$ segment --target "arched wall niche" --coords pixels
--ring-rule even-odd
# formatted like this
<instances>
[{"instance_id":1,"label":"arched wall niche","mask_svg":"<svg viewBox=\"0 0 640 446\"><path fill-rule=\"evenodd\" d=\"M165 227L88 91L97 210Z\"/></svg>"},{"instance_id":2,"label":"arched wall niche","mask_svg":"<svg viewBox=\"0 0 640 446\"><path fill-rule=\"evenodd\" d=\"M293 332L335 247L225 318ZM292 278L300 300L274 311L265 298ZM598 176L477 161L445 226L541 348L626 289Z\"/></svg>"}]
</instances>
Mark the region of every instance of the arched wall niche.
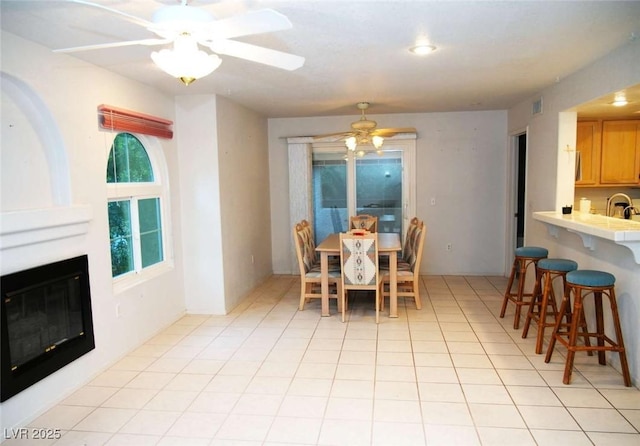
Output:
<instances>
[{"instance_id":1,"label":"arched wall niche","mask_svg":"<svg viewBox=\"0 0 640 446\"><path fill-rule=\"evenodd\" d=\"M68 206L72 205L68 159L62 137L51 113L38 94L31 89L28 85L19 79L5 72L0 72L0 83L3 96L12 101L15 106L27 117L29 123L39 142L48 167L50 183L50 192L54 206ZM20 173L29 177L33 172L26 171ZM4 150L9 150L6 146Z\"/></svg>"}]
</instances>

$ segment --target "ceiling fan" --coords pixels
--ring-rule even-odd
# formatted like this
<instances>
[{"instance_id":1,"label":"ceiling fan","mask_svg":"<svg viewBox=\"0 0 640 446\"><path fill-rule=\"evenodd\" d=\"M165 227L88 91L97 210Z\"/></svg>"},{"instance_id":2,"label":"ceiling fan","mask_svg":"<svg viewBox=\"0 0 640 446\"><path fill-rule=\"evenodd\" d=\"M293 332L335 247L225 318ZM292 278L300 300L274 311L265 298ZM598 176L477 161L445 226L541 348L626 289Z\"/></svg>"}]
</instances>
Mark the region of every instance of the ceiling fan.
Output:
<instances>
[{"instance_id":1,"label":"ceiling fan","mask_svg":"<svg viewBox=\"0 0 640 446\"><path fill-rule=\"evenodd\" d=\"M362 147L356 152L360 157L372 150L365 150L362 146L371 146L380 154L382 146L384 142L384 138L394 136L400 133L416 133L416 128L377 128L377 122L366 117L365 112L370 106L370 102L360 102L355 105L361 112L361 118L357 121L351 122L351 131L329 134L319 135L314 138L319 139L333 136L345 140L345 144L348 150L355 152L357 147Z\"/></svg>"},{"instance_id":2,"label":"ceiling fan","mask_svg":"<svg viewBox=\"0 0 640 446\"><path fill-rule=\"evenodd\" d=\"M180 4L162 7L154 13L150 21L107 6L85 0L67 0L70 2L104 10L118 15L130 22L144 27L158 37L145 39L107 43L59 49L53 51L68 53L81 51L137 45L155 46L173 43L173 48L153 52L151 56L154 62L162 69L188 85L195 80L209 74L217 68L222 62L218 55L231 56L290 71L300 68L305 62L303 57L231 39L239 37L290 29L292 25L288 18L275 10L267 9L252 11L239 15L218 20L205 9L191 6L189 0L178 0ZM210 54L199 49L199 45L209 48L215 54Z\"/></svg>"}]
</instances>

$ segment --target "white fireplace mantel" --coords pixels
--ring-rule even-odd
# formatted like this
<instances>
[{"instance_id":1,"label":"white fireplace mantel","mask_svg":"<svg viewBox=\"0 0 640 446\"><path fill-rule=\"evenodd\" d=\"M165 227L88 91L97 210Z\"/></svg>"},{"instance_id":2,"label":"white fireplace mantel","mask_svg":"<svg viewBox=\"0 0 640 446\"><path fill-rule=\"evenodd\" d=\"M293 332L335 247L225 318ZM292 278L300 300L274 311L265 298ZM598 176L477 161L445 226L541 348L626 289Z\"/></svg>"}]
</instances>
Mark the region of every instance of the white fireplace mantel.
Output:
<instances>
[{"instance_id":1,"label":"white fireplace mantel","mask_svg":"<svg viewBox=\"0 0 640 446\"><path fill-rule=\"evenodd\" d=\"M5 212L0 214L0 250L4 250L71 237L83 235L87 233L92 214L91 207L86 205L56 207L40 209Z\"/></svg>"}]
</instances>

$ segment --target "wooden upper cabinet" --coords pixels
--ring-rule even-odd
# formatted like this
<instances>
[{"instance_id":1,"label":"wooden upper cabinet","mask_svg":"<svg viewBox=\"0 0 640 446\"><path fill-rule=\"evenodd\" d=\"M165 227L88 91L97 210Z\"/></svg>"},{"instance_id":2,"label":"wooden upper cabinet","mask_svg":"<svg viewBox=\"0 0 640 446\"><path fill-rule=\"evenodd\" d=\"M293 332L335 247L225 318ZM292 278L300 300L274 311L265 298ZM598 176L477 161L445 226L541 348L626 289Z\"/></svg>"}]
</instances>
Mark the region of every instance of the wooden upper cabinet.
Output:
<instances>
[{"instance_id":1,"label":"wooden upper cabinet","mask_svg":"<svg viewBox=\"0 0 640 446\"><path fill-rule=\"evenodd\" d=\"M600 185L637 185L640 181L640 121L636 120L628 120L626 121L603 121L602 130L601 164L600 169Z\"/></svg>"},{"instance_id":2,"label":"wooden upper cabinet","mask_svg":"<svg viewBox=\"0 0 640 446\"><path fill-rule=\"evenodd\" d=\"M576 179L575 184L578 186L594 186L599 183L600 163L601 125L601 121L579 121L577 125L576 152L577 152L576 167Z\"/></svg>"}]
</instances>

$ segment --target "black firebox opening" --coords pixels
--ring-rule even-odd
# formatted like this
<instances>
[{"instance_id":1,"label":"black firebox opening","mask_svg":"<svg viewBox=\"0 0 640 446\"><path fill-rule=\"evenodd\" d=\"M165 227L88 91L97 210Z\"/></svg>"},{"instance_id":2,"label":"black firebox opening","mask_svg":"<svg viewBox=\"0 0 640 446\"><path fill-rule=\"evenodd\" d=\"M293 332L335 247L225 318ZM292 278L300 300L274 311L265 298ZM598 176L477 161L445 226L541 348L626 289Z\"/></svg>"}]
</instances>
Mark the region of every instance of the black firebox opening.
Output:
<instances>
[{"instance_id":1,"label":"black firebox opening","mask_svg":"<svg viewBox=\"0 0 640 446\"><path fill-rule=\"evenodd\" d=\"M92 317L87 255L77 257L2 276L1 281L1 364L0 368L1 394L0 402L8 399L95 348Z\"/></svg>"}]
</instances>

